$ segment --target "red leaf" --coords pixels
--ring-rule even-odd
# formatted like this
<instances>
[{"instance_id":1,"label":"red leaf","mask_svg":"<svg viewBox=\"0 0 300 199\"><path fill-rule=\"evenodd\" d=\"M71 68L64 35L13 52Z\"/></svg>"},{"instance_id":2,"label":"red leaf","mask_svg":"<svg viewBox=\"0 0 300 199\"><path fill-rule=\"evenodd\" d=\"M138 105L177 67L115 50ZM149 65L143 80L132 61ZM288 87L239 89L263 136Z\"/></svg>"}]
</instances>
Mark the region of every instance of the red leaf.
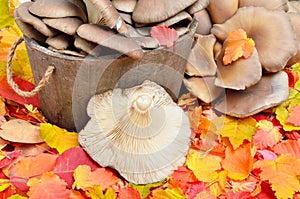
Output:
<instances>
[{"instance_id":1,"label":"red leaf","mask_svg":"<svg viewBox=\"0 0 300 199\"><path fill-rule=\"evenodd\" d=\"M286 123L291 124L298 127L300 126L300 105L298 105L293 107L292 107L288 117L286 121Z\"/></svg>"},{"instance_id":2,"label":"red leaf","mask_svg":"<svg viewBox=\"0 0 300 199\"><path fill-rule=\"evenodd\" d=\"M7 166L11 163L12 163L14 159L18 157L22 152L23 151L17 150L19 151L7 152L5 153L6 157L0 161L0 168L6 167Z\"/></svg>"},{"instance_id":3,"label":"red leaf","mask_svg":"<svg viewBox=\"0 0 300 199\"><path fill-rule=\"evenodd\" d=\"M274 152L281 155L282 154L290 154L294 156L295 157L300 158L300 139L296 140L287 140L280 143L279 143L273 147Z\"/></svg>"},{"instance_id":4,"label":"red leaf","mask_svg":"<svg viewBox=\"0 0 300 199\"><path fill-rule=\"evenodd\" d=\"M2 77L4 76L0 77L0 86L1 84L0 91L0 95L5 98L16 102L22 104L31 104L36 107L40 107L40 102L39 104L38 96L36 95L32 97L22 97L17 94L10 86L7 82L7 81L6 77ZM29 91L33 89L34 87L34 85L29 82L26 81L19 78L13 78L13 79L19 87L21 89L25 91Z\"/></svg>"},{"instance_id":5,"label":"red leaf","mask_svg":"<svg viewBox=\"0 0 300 199\"><path fill-rule=\"evenodd\" d=\"M161 46L165 46L169 48L169 47L173 46L175 41L177 40L179 36L176 30L167 26L153 26L150 31L151 37L156 38L159 42Z\"/></svg>"},{"instance_id":6,"label":"red leaf","mask_svg":"<svg viewBox=\"0 0 300 199\"><path fill-rule=\"evenodd\" d=\"M142 199L141 195L140 194L137 190L132 187L127 187L120 189L118 196L118 198L116 199Z\"/></svg>"},{"instance_id":7,"label":"red leaf","mask_svg":"<svg viewBox=\"0 0 300 199\"><path fill-rule=\"evenodd\" d=\"M197 183L192 183L190 189L188 193L188 198L191 199L195 198L197 195L199 193L206 190L207 188L207 187L204 182L195 182Z\"/></svg>"},{"instance_id":8,"label":"red leaf","mask_svg":"<svg viewBox=\"0 0 300 199\"><path fill-rule=\"evenodd\" d=\"M89 165L93 171L97 168L101 167L93 161L86 153L81 147L75 147L70 149L69 149L64 152L57 158L55 166L53 171L61 178L65 180L68 184L68 188L71 188L74 181L73 176L74 170L80 165Z\"/></svg>"}]
</instances>

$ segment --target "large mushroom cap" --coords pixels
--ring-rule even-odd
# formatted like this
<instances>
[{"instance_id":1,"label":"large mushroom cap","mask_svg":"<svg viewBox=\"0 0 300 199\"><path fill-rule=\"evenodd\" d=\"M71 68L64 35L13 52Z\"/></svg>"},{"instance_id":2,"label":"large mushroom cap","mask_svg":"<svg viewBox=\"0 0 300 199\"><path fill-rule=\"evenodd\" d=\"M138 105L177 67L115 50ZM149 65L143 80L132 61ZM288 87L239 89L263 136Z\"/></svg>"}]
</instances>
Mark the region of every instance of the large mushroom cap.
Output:
<instances>
[{"instance_id":1,"label":"large mushroom cap","mask_svg":"<svg viewBox=\"0 0 300 199\"><path fill-rule=\"evenodd\" d=\"M79 141L83 147L93 159L103 166L109 166L115 168L124 177L129 181L138 184L145 184L160 181L167 177L180 165L184 164L186 155L188 151L190 142L190 130L188 117L185 114L172 100L165 90L154 82L146 81L138 86L124 90L116 89L94 96L90 101L87 108L88 114L91 118L87 125L79 134Z\"/></svg>"},{"instance_id":2,"label":"large mushroom cap","mask_svg":"<svg viewBox=\"0 0 300 199\"><path fill-rule=\"evenodd\" d=\"M71 17L67 17L63 18L45 18L44 17L43 22L49 26L62 32L71 35L75 35L76 33L77 28L82 24L82 21L80 19Z\"/></svg>"},{"instance_id":3,"label":"large mushroom cap","mask_svg":"<svg viewBox=\"0 0 300 199\"><path fill-rule=\"evenodd\" d=\"M240 91L234 90L227 90L225 96L221 101L216 104L214 108L219 111L228 115L238 117L245 117L253 115L259 112L272 107L278 105L287 99L289 94L288 81L288 77L286 73L280 71L280 72L262 77L262 79L255 85L245 90Z\"/></svg>"},{"instance_id":4,"label":"large mushroom cap","mask_svg":"<svg viewBox=\"0 0 300 199\"><path fill-rule=\"evenodd\" d=\"M149 23L154 23L163 21L176 14L188 7L197 1L198 0L139 0L136 5L132 15L133 20L138 23L148 24Z\"/></svg>"},{"instance_id":5,"label":"large mushroom cap","mask_svg":"<svg viewBox=\"0 0 300 199\"><path fill-rule=\"evenodd\" d=\"M117 10L129 13L132 13L136 5L137 1L138 0L112 0L112 3L113 5Z\"/></svg>"},{"instance_id":6,"label":"large mushroom cap","mask_svg":"<svg viewBox=\"0 0 300 199\"><path fill-rule=\"evenodd\" d=\"M263 7L269 10L280 10L287 11L288 9L288 4L287 6L288 0L263 0L239 0L239 7L245 7L252 6L259 7Z\"/></svg>"},{"instance_id":7,"label":"large mushroom cap","mask_svg":"<svg viewBox=\"0 0 300 199\"><path fill-rule=\"evenodd\" d=\"M227 1L221 0L210 0L209 4L207 8L210 14L212 21L217 24L219 23L223 23L224 22L232 16L234 15L238 8L238 0L231 0Z\"/></svg>"},{"instance_id":8,"label":"large mushroom cap","mask_svg":"<svg viewBox=\"0 0 300 199\"><path fill-rule=\"evenodd\" d=\"M203 10L209 5L210 1L211 0L199 0L197 1L187 9L188 13L193 14L202 10Z\"/></svg>"},{"instance_id":9,"label":"large mushroom cap","mask_svg":"<svg viewBox=\"0 0 300 199\"><path fill-rule=\"evenodd\" d=\"M255 42L255 47L258 51L259 59L263 67L267 71L272 72L276 72L282 70L286 64L289 59L296 53L297 47L297 43L295 34L291 23L287 13L280 11L276 11L268 10L262 7L244 7L238 9L237 13L229 19L223 24L214 24L212 30L211 28L211 33L215 35L220 41L224 41L229 33L234 30L242 29L246 32L248 37L253 39Z\"/></svg>"}]
</instances>

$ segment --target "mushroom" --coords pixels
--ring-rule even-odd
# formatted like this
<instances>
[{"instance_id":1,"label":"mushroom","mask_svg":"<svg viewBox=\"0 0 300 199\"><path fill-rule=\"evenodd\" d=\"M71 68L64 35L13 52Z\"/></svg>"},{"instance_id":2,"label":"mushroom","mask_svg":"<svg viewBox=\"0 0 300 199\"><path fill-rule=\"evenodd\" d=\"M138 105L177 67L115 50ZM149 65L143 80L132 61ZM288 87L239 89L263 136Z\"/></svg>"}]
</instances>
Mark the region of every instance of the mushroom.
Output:
<instances>
[{"instance_id":1,"label":"mushroom","mask_svg":"<svg viewBox=\"0 0 300 199\"><path fill-rule=\"evenodd\" d=\"M78 17L84 21L82 22L87 22L87 17L83 10L74 4L68 1L64 0L37 0L29 7L29 11L33 14L40 17L52 18L73 17Z\"/></svg>"},{"instance_id":2,"label":"mushroom","mask_svg":"<svg viewBox=\"0 0 300 199\"><path fill-rule=\"evenodd\" d=\"M212 27L212 23L209 15L206 9L204 9L195 13L194 14L194 18L199 22L197 26L196 33L199 34L206 35L210 34L210 31Z\"/></svg>"},{"instance_id":3,"label":"mushroom","mask_svg":"<svg viewBox=\"0 0 300 199\"><path fill-rule=\"evenodd\" d=\"M289 1L287 2L288 8L288 12L294 12L299 13L300 11L300 2L298 1Z\"/></svg>"},{"instance_id":4,"label":"mushroom","mask_svg":"<svg viewBox=\"0 0 300 199\"><path fill-rule=\"evenodd\" d=\"M51 37L57 34L59 32L49 27L42 21L42 20L29 13L28 8L34 3L32 2L25 2L16 8L16 12L18 16L19 20L20 20L33 26L33 27L44 35L48 37Z\"/></svg>"},{"instance_id":5,"label":"mushroom","mask_svg":"<svg viewBox=\"0 0 300 199\"><path fill-rule=\"evenodd\" d=\"M216 86L238 90L243 90L257 83L261 79L262 75L262 69L257 51L255 48L251 55L246 59L242 58L235 61L228 65L224 66L223 61L224 52L227 45L227 41L226 39L223 45L223 48L217 59L217 71L218 75L215 81Z\"/></svg>"},{"instance_id":6,"label":"mushroom","mask_svg":"<svg viewBox=\"0 0 300 199\"><path fill-rule=\"evenodd\" d=\"M183 0L185 1L179 0L139 0L136 5L134 10L132 14L132 18L135 22L140 23L147 24L152 23L156 23L164 21L169 18L175 15L181 11L195 3L198 0Z\"/></svg>"},{"instance_id":7,"label":"mushroom","mask_svg":"<svg viewBox=\"0 0 300 199\"><path fill-rule=\"evenodd\" d=\"M169 18L166 20L157 24L158 25L162 25L171 26L181 21L187 20L187 21L191 22L192 20L192 16L186 12L184 11L182 11L180 12L174 16Z\"/></svg>"},{"instance_id":8,"label":"mushroom","mask_svg":"<svg viewBox=\"0 0 300 199\"><path fill-rule=\"evenodd\" d=\"M93 56L97 57L101 55L101 50L100 46L92 42L90 42L78 36L75 37L74 45L76 48L81 50Z\"/></svg>"},{"instance_id":9,"label":"mushroom","mask_svg":"<svg viewBox=\"0 0 300 199\"><path fill-rule=\"evenodd\" d=\"M282 70L285 66L288 60L296 53L297 49L297 43L295 34L291 23L289 18L287 14L281 11L276 11L268 10L262 7L242 7L244 8L239 8L235 15L222 24L214 24L211 33L213 34L222 42L226 39L227 35L232 31L241 28L246 32L248 37L253 39L255 43L255 47L258 52L259 59L263 68L269 72L276 72Z\"/></svg>"},{"instance_id":10,"label":"mushroom","mask_svg":"<svg viewBox=\"0 0 300 199\"><path fill-rule=\"evenodd\" d=\"M231 0L227 1L221 0L210 0L210 2L207 8L209 12L213 22L214 23L216 24L223 23L232 16L234 15L238 8L238 0Z\"/></svg>"},{"instance_id":11,"label":"mushroom","mask_svg":"<svg viewBox=\"0 0 300 199\"><path fill-rule=\"evenodd\" d=\"M187 8L187 12L191 14L193 14L202 10L203 10L209 5L210 1L211 0L199 0L194 3L194 4Z\"/></svg>"},{"instance_id":12,"label":"mushroom","mask_svg":"<svg viewBox=\"0 0 300 199\"><path fill-rule=\"evenodd\" d=\"M45 18L44 17L43 22L49 26L62 32L71 35L75 35L78 28L82 23L82 22L80 19L71 17L66 17L64 18Z\"/></svg>"},{"instance_id":13,"label":"mushroom","mask_svg":"<svg viewBox=\"0 0 300 199\"><path fill-rule=\"evenodd\" d=\"M288 14L294 29L296 35L297 41L298 49L296 54L290 58L287 64L287 66L290 66L300 61L300 13L295 13L292 12L288 13Z\"/></svg>"},{"instance_id":14,"label":"mushroom","mask_svg":"<svg viewBox=\"0 0 300 199\"><path fill-rule=\"evenodd\" d=\"M239 7L247 7L252 6L259 7L263 7L269 10L279 10L286 11L288 10L288 6L287 4L288 0L271 0L267 1L257 0L239 0Z\"/></svg>"},{"instance_id":15,"label":"mushroom","mask_svg":"<svg viewBox=\"0 0 300 199\"><path fill-rule=\"evenodd\" d=\"M190 76L213 76L216 74L217 66L214 59L213 50L216 39L214 35L202 36L204 35L195 34L194 39L195 39L194 44L189 55L186 66L186 73Z\"/></svg>"},{"instance_id":16,"label":"mushroom","mask_svg":"<svg viewBox=\"0 0 300 199\"><path fill-rule=\"evenodd\" d=\"M117 10L129 13L132 13L136 5L137 1L138 0L112 0L112 4Z\"/></svg>"},{"instance_id":17,"label":"mushroom","mask_svg":"<svg viewBox=\"0 0 300 199\"><path fill-rule=\"evenodd\" d=\"M127 181L137 184L146 184L161 181L170 175L178 166L183 165L186 159L186 155L189 149L191 132L188 118L180 107L176 105L166 91L160 86L153 82L146 80L143 84L123 90L118 88L106 92L92 97L88 104L87 109L88 114L91 118L83 129L79 133L79 141L82 146L92 158L102 166L109 166L115 168Z\"/></svg>"},{"instance_id":18,"label":"mushroom","mask_svg":"<svg viewBox=\"0 0 300 199\"><path fill-rule=\"evenodd\" d=\"M200 99L204 102L206 103L210 103L212 102L221 96L225 93L225 89L217 86L214 84L215 80L215 77L209 76L205 77L196 77L186 78L183 80L186 87L192 94Z\"/></svg>"},{"instance_id":19,"label":"mushroom","mask_svg":"<svg viewBox=\"0 0 300 199\"><path fill-rule=\"evenodd\" d=\"M73 37L70 36L62 33L63 34L55 35L57 36L47 38L45 42L46 43L50 46L55 49L62 50L66 49L70 46L72 45L73 41Z\"/></svg>"},{"instance_id":20,"label":"mushroom","mask_svg":"<svg viewBox=\"0 0 300 199\"><path fill-rule=\"evenodd\" d=\"M141 60L143 56L143 52L141 48L135 41L130 38L125 37L112 31L112 30L105 26L93 24L82 24L77 30L77 34L82 38L87 40L98 44L118 51L136 60Z\"/></svg>"},{"instance_id":21,"label":"mushroom","mask_svg":"<svg viewBox=\"0 0 300 199\"><path fill-rule=\"evenodd\" d=\"M276 73L265 76L255 85L245 90L240 91L227 89L226 92L225 97L220 101L216 103L214 107L216 110L231 116L240 117L247 117L255 114L271 107L278 105L283 102L287 99L289 94L288 81L288 75L284 72L281 71Z\"/></svg>"}]
</instances>

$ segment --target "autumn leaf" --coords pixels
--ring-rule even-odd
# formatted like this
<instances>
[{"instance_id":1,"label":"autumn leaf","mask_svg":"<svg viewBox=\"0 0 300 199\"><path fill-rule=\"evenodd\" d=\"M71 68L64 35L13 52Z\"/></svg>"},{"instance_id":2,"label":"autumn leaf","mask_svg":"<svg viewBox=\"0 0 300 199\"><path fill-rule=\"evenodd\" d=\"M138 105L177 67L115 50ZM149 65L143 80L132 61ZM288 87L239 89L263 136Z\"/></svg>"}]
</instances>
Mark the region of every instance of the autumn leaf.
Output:
<instances>
[{"instance_id":1,"label":"autumn leaf","mask_svg":"<svg viewBox=\"0 0 300 199\"><path fill-rule=\"evenodd\" d=\"M175 189L159 189L153 190L152 195L153 195L152 199L187 199L187 196L183 194L182 190L178 188L173 188Z\"/></svg>"},{"instance_id":2,"label":"autumn leaf","mask_svg":"<svg viewBox=\"0 0 300 199\"><path fill-rule=\"evenodd\" d=\"M223 60L224 65L227 65L235 61L241 57L248 58L252 53L253 52L255 43L254 42L251 38L247 38L247 36L246 32L242 29L238 29L233 31L229 33L226 40L225 41L225 50Z\"/></svg>"},{"instance_id":3,"label":"autumn leaf","mask_svg":"<svg viewBox=\"0 0 300 199\"><path fill-rule=\"evenodd\" d=\"M95 186L95 185L99 185L100 186L105 190L113 185L114 185L120 181L120 179L114 175L115 174L105 168L97 168L96 170L92 171L91 172L91 167L87 165L80 165L75 169L74 174L74 178L75 180L72 186L73 190L75 188L85 190L88 188L91 188Z\"/></svg>"},{"instance_id":4,"label":"autumn leaf","mask_svg":"<svg viewBox=\"0 0 300 199\"><path fill-rule=\"evenodd\" d=\"M27 197L19 195L20 194L17 194L13 195L7 198L8 199L29 199Z\"/></svg>"},{"instance_id":5,"label":"autumn leaf","mask_svg":"<svg viewBox=\"0 0 300 199\"><path fill-rule=\"evenodd\" d=\"M223 137L227 137L232 145L234 150L238 148L245 140L252 141L253 136L256 132L256 120L250 117L244 118L235 118L227 116L224 116L217 118L213 121L219 129L218 130L221 136ZM219 125L217 125L219 120L220 121L221 121Z\"/></svg>"},{"instance_id":6,"label":"autumn leaf","mask_svg":"<svg viewBox=\"0 0 300 199\"><path fill-rule=\"evenodd\" d=\"M283 154L290 154L300 159L300 139L296 140L287 140L280 143L279 143L273 147L273 151L278 154L280 155Z\"/></svg>"},{"instance_id":7,"label":"autumn leaf","mask_svg":"<svg viewBox=\"0 0 300 199\"><path fill-rule=\"evenodd\" d=\"M40 198L47 199L64 199L69 198L70 191L66 188L66 182L65 182L52 172L46 172L40 177L42 178L32 178L26 183L29 187L28 196L29 194L30 199L42 199Z\"/></svg>"},{"instance_id":8,"label":"autumn leaf","mask_svg":"<svg viewBox=\"0 0 300 199\"><path fill-rule=\"evenodd\" d=\"M257 185L257 182L255 181L231 181L230 184L231 184L231 188L234 193L243 192L247 192L252 193L255 189Z\"/></svg>"},{"instance_id":9,"label":"autumn leaf","mask_svg":"<svg viewBox=\"0 0 300 199\"><path fill-rule=\"evenodd\" d=\"M289 115L286 121L286 123L291 124L295 126L300 127L300 105L295 105L297 106L292 107L290 111Z\"/></svg>"},{"instance_id":10,"label":"autumn leaf","mask_svg":"<svg viewBox=\"0 0 300 199\"><path fill-rule=\"evenodd\" d=\"M288 99L288 100L281 104L275 109L276 117L279 120L281 125L282 125L284 130L287 131L300 130L300 126L296 126L291 123L290 123L287 121L290 115L291 110L293 110L293 107L300 106L300 95L297 95L292 98ZM297 121L297 115L291 114L295 116L292 116L293 119L292 120L294 123L296 119ZM299 108L296 108L296 112L297 110ZM299 121L299 118L298 119Z\"/></svg>"},{"instance_id":11,"label":"autumn leaf","mask_svg":"<svg viewBox=\"0 0 300 199\"><path fill-rule=\"evenodd\" d=\"M87 191L85 192L87 196L88 196L92 199L115 199L117 198L117 194L115 193L114 189L110 188L107 189L105 193L103 193L102 187L97 185L92 188L87 188Z\"/></svg>"},{"instance_id":12,"label":"autumn leaf","mask_svg":"<svg viewBox=\"0 0 300 199\"><path fill-rule=\"evenodd\" d=\"M167 26L152 26L151 31L150 30L151 37L156 38L159 42L161 46L165 46L169 48L169 47L173 46L175 41L177 40L179 36L176 30Z\"/></svg>"},{"instance_id":13,"label":"autumn leaf","mask_svg":"<svg viewBox=\"0 0 300 199\"><path fill-rule=\"evenodd\" d=\"M222 171L219 172L217 177L215 181L211 183L209 188L210 192L210 193L212 196L217 197L221 195L224 191L226 186L227 178L227 171L222 170Z\"/></svg>"},{"instance_id":14,"label":"autumn leaf","mask_svg":"<svg viewBox=\"0 0 300 199\"><path fill-rule=\"evenodd\" d=\"M267 160L257 161L254 166L256 168L260 168L261 170L260 176L262 180L266 180L270 182L272 188L275 192L276 197L284 199L293 198L294 193L300 191L300 182L298 177L300 173L300 159L294 157L290 155L281 155L275 160Z\"/></svg>"},{"instance_id":15,"label":"autumn leaf","mask_svg":"<svg viewBox=\"0 0 300 199\"><path fill-rule=\"evenodd\" d=\"M81 193L80 191L77 191L73 189L71 189L70 192L69 199L85 199L85 198Z\"/></svg>"},{"instance_id":16,"label":"autumn leaf","mask_svg":"<svg viewBox=\"0 0 300 199\"><path fill-rule=\"evenodd\" d=\"M272 147L283 139L282 135L278 126L274 126L272 122L267 120L260 120L256 125L257 129L256 133L253 138L253 142L257 145L259 149L264 149L268 147Z\"/></svg>"},{"instance_id":17,"label":"autumn leaf","mask_svg":"<svg viewBox=\"0 0 300 199\"><path fill-rule=\"evenodd\" d=\"M61 154L65 151L73 147L79 146L78 139L78 134L76 133L69 132L66 130L58 127L58 126L47 123L41 123L40 126L40 136L50 147L54 148Z\"/></svg>"},{"instance_id":18,"label":"autumn leaf","mask_svg":"<svg viewBox=\"0 0 300 199\"><path fill-rule=\"evenodd\" d=\"M30 178L39 176L46 172L51 171L53 170L56 160L57 156L52 154L42 153L42 154L35 156L33 156L25 157L9 168L9 173L11 181L14 185L22 190L26 191L28 187L26 185L27 182Z\"/></svg>"},{"instance_id":19,"label":"autumn leaf","mask_svg":"<svg viewBox=\"0 0 300 199\"><path fill-rule=\"evenodd\" d=\"M142 199L142 197L139 191L138 191L132 187L125 187L123 188L122 188L119 190L118 199Z\"/></svg>"},{"instance_id":20,"label":"autumn leaf","mask_svg":"<svg viewBox=\"0 0 300 199\"><path fill-rule=\"evenodd\" d=\"M256 158L259 160L273 160L277 158L277 155L273 152L269 150L257 150L255 157Z\"/></svg>"},{"instance_id":21,"label":"autumn leaf","mask_svg":"<svg viewBox=\"0 0 300 199\"><path fill-rule=\"evenodd\" d=\"M0 167L1 169L11 164L13 161L15 159L21 155L22 151L18 150L14 150L16 151L9 152L1 151L0 153L4 154L4 158L0 160Z\"/></svg>"},{"instance_id":22,"label":"autumn leaf","mask_svg":"<svg viewBox=\"0 0 300 199\"><path fill-rule=\"evenodd\" d=\"M10 15L9 10L9 5L8 0L2 0L0 3L0 8L1 6L0 13L0 30L8 26L9 26L13 25L14 22L14 18Z\"/></svg>"},{"instance_id":23,"label":"autumn leaf","mask_svg":"<svg viewBox=\"0 0 300 199\"><path fill-rule=\"evenodd\" d=\"M53 170L54 173L67 182L68 189L69 188L71 188L74 181L73 174L75 169L80 165L86 165L90 166L92 171L93 171L97 168L99 168L99 165L92 160L81 147L75 147L69 149L65 151L57 158L55 166Z\"/></svg>"},{"instance_id":24,"label":"autumn leaf","mask_svg":"<svg viewBox=\"0 0 300 199\"><path fill-rule=\"evenodd\" d=\"M254 154L252 154L251 143L249 143L241 146L235 150L230 146L226 147L225 154L225 158L222 162L222 166L228 173L228 177L234 180L243 180L248 177L251 171L252 171L254 159Z\"/></svg>"},{"instance_id":25,"label":"autumn leaf","mask_svg":"<svg viewBox=\"0 0 300 199\"><path fill-rule=\"evenodd\" d=\"M43 143L35 144L25 144L18 146L15 147L15 150L19 150L22 151L22 156L35 156L45 152L50 151L50 147L44 142Z\"/></svg>"},{"instance_id":26,"label":"autumn leaf","mask_svg":"<svg viewBox=\"0 0 300 199\"><path fill-rule=\"evenodd\" d=\"M4 139L12 142L25 143L29 143L31 144L44 142L40 137L40 130L39 126L34 125L24 120L18 119L14 119L7 122L1 126L0 135L0 137Z\"/></svg>"},{"instance_id":27,"label":"autumn leaf","mask_svg":"<svg viewBox=\"0 0 300 199\"><path fill-rule=\"evenodd\" d=\"M156 182L156 183L147 184L143 185L138 185L131 183L128 184L129 187L132 187L139 192L142 197L143 198L145 198L151 193L151 189L161 186L164 183L160 182Z\"/></svg>"}]
</instances>

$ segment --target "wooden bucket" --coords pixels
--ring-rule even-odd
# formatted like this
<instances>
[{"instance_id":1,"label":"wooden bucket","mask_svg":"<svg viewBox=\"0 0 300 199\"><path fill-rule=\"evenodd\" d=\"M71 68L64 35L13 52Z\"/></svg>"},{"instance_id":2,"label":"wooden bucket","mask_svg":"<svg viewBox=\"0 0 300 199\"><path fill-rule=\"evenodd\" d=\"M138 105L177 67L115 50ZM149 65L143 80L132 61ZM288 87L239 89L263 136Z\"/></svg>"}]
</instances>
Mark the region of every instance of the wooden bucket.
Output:
<instances>
[{"instance_id":1,"label":"wooden bucket","mask_svg":"<svg viewBox=\"0 0 300 199\"><path fill-rule=\"evenodd\" d=\"M26 45L34 79L36 83L42 78L48 66L53 65L55 69L46 86L40 91L38 95L43 113L50 123L57 125L70 131L80 131L85 125L89 119L86 110L87 104L90 98L94 95L116 87L123 88L133 87L140 84L147 79L155 82L164 87L173 98L176 101L181 87L187 58L191 48L196 25L195 21L191 27L191 31L178 39L175 44L175 48L161 48L145 52L142 60L138 62L126 56L120 55L82 58L65 55L51 51L46 48L27 38L25 38Z\"/></svg>"}]
</instances>

